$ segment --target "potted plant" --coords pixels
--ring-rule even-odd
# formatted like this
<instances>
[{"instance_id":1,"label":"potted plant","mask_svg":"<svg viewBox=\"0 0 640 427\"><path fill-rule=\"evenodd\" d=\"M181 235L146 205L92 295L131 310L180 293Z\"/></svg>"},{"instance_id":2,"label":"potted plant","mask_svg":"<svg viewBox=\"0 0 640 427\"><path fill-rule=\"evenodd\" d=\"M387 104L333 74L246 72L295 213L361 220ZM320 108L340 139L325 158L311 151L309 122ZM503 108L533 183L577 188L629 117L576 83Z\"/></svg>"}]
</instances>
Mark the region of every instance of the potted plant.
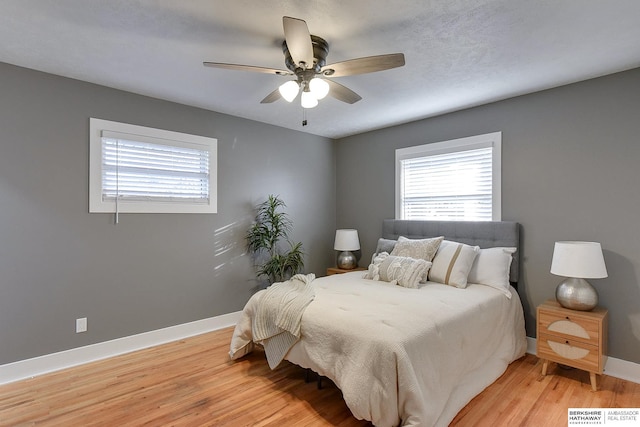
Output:
<instances>
[{"instance_id":1,"label":"potted plant","mask_svg":"<svg viewBox=\"0 0 640 427\"><path fill-rule=\"evenodd\" d=\"M292 222L282 209L286 207L285 203L277 196L269 195L267 199L256 207L256 214L255 221L249 229L246 237L248 250L252 252L257 270L258 279L262 277L268 279L270 284L288 279L295 274L301 272L304 267L302 242L295 243L291 242L288 235L292 227Z\"/></svg>"}]
</instances>

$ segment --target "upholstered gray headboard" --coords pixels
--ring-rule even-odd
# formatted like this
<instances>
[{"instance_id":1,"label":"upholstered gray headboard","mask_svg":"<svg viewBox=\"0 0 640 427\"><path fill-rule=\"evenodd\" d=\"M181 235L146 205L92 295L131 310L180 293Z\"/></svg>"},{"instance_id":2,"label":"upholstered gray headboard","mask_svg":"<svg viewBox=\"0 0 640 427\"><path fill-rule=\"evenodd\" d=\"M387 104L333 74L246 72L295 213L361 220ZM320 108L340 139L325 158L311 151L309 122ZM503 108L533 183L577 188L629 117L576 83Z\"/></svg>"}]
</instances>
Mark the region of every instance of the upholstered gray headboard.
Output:
<instances>
[{"instance_id":1,"label":"upholstered gray headboard","mask_svg":"<svg viewBox=\"0 0 640 427\"><path fill-rule=\"evenodd\" d=\"M396 239L400 236L416 239L421 238L444 236L446 240L459 242L484 248L495 247L514 247L518 248L511 265L510 282L518 283L519 271L519 261L521 252L519 235L520 227L519 223L507 221L426 221L385 219L383 223L382 237L386 239Z\"/></svg>"}]
</instances>

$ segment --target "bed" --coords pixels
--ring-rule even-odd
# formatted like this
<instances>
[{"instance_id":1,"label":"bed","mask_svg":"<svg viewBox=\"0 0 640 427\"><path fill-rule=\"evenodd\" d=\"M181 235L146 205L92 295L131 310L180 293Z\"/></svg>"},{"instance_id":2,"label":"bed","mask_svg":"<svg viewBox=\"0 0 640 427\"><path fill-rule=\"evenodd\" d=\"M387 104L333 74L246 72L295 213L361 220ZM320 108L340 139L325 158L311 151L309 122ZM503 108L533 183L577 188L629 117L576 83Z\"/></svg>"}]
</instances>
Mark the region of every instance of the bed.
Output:
<instances>
[{"instance_id":1,"label":"bed","mask_svg":"<svg viewBox=\"0 0 640 427\"><path fill-rule=\"evenodd\" d=\"M270 365L277 366L270 356L274 349L286 360L330 378L341 390L346 403L356 418L370 420L375 426L446 426L469 401L497 379L511 362L523 356L526 348L523 309L515 287L519 264L519 224L512 222L453 222L384 220L382 235L368 272L357 271L314 279L313 275L300 276L290 280L307 294L298 305L287 302L285 311L293 307L299 322L293 330L277 336L286 338L273 343L257 339L262 310L270 288L255 294L246 305L231 342L230 355L232 359L240 358L252 350L256 340L265 346ZM424 250L428 245L437 246L431 262L402 256L405 248ZM428 281L414 279L425 263L430 263ZM276 317L284 311L276 308L271 317Z\"/></svg>"}]
</instances>

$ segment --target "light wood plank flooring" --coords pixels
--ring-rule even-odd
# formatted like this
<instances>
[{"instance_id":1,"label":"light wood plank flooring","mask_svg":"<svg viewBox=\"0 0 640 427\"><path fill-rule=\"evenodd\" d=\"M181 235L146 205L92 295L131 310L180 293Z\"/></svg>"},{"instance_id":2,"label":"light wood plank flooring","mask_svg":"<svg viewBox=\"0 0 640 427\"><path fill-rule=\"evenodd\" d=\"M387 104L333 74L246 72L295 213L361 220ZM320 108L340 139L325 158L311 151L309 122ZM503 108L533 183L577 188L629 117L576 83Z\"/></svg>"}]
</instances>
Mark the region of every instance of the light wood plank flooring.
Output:
<instances>
[{"instance_id":1,"label":"light wood plank flooring","mask_svg":"<svg viewBox=\"0 0 640 427\"><path fill-rule=\"evenodd\" d=\"M341 397L340 391L328 380L323 389L318 390L315 382L305 383L303 369L285 362L283 367L270 372L262 351L257 351L240 361L230 362L227 355L232 329L226 329L7 385L0 386L0 426L324 426L371 426L368 422L356 420L349 411ZM599 379L599 392L591 392L588 373L576 370L565 370L551 364L550 375L542 378L540 364L535 356L528 355L510 365L505 374L461 411L451 425L458 426L566 426L567 407L640 407L640 385L606 376Z\"/></svg>"}]
</instances>

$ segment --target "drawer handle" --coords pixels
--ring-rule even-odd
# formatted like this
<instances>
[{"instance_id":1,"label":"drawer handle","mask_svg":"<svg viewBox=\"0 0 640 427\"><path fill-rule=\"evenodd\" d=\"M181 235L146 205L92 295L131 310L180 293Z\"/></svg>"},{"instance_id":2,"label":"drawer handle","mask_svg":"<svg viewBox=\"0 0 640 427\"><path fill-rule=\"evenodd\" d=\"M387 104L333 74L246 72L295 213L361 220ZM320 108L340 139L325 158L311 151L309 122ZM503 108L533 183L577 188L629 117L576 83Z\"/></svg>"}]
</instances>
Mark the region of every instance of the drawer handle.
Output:
<instances>
[{"instance_id":1,"label":"drawer handle","mask_svg":"<svg viewBox=\"0 0 640 427\"><path fill-rule=\"evenodd\" d=\"M568 340L565 341L566 344L570 344Z\"/></svg>"},{"instance_id":2,"label":"drawer handle","mask_svg":"<svg viewBox=\"0 0 640 427\"><path fill-rule=\"evenodd\" d=\"M567 319L565 320L570 320L570 317L568 316L564 317Z\"/></svg>"}]
</instances>

